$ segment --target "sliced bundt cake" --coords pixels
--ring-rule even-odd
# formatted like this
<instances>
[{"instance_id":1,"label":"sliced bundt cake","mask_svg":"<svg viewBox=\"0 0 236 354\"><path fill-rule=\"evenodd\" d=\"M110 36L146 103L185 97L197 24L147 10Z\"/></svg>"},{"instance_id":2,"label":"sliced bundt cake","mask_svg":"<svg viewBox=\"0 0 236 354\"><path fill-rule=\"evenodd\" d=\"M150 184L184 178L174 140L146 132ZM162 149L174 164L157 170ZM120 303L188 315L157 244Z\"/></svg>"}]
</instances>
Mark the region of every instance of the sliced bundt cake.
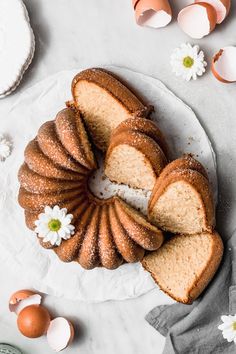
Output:
<instances>
[{"instance_id":1,"label":"sliced bundt cake","mask_svg":"<svg viewBox=\"0 0 236 354\"><path fill-rule=\"evenodd\" d=\"M157 181L152 193L149 203L148 210L148 215L150 220L163 230L175 233L190 234L200 233L206 231L211 232L214 227L215 221L215 214L213 198L210 184L205 170L201 164L190 156L186 156L171 163L165 167Z\"/></svg>"},{"instance_id":2,"label":"sliced bundt cake","mask_svg":"<svg viewBox=\"0 0 236 354\"><path fill-rule=\"evenodd\" d=\"M152 190L155 184L157 178L168 161L165 153L168 153L168 148L163 135L153 122L143 118L130 118L119 125L113 132L106 155L105 164L105 175L112 181L128 185L134 188L139 188L148 190Z\"/></svg>"},{"instance_id":3,"label":"sliced bundt cake","mask_svg":"<svg viewBox=\"0 0 236 354\"><path fill-rule=\"evenodd\" d=\"M45 241L39 236L41 245L45 248L52 248L61 260L65 262L78 261L85 269L91 269L97 266L103 266L109 269L115 269L124 262L135 262L142 259L146 250L156 250L163 243L163 236L156 226L151 225L144 217L119 198L115 197L105 200L101 200L93 196L88 188L88 180L92 171L96 168L96 161L85 129L79 112L68 108L58 113L55 120L43 124L39 130L37 137L28 144L25 151L25 162L19 170L19 179L21 187L19 193L19 203L25 210L25 218L26 224L30 229L35 230L36 223L45 208L57 206L71 214L74 231L70 238L62 240L58 245L52 242Z\"/></svg>"},{"instance_id":4,"label":"sliced bundt cake","mask_svg":"<svg viewBox=\"0 0 236 354\"><path fill-rule=\"evenodd\" d=\"M168 241L159 249L146 255L142 261L144 268L150 272L154 280L161 289L177 301L189 304L193 302L201 293L206 287L213 277L220 263L223 252L223 244L221 239L217 232L210 233L204 232L193 235L178 235L173 237Z\"/></svg>"},{"instance_id":5,"label":"sliced bundt cake","mask_svg":"<svg viewBox=\"0 0 236 354\"><path fill-rule=\"evenodd\" d=\"M76 75L72 82L72 90L73 100L72 104L80 111L94 143L97 147L103 151L105 151L108 145L112 131L123 121L134 116L139 116L146 117L150 112L150 107L145 106L140 99L117 78L111 73L103 69L97 68L85 70Z\"/></svg>"}]
</instances>

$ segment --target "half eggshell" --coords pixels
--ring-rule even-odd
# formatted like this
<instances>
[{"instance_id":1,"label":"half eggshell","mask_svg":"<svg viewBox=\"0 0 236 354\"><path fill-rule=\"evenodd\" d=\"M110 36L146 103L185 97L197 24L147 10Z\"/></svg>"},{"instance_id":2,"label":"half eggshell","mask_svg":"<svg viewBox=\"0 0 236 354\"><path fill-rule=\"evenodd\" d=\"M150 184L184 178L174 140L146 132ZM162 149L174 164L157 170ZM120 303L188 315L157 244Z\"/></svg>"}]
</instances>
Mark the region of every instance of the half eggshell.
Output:
<instances>
[{"instance_id":1,"label":"half eggshell","mask_svg":"<svg viewBox=\"0 0 236 354\"><path fill-rule=\"evenodd\" d=\"M38 294L31 290L24 289L17 291L11 295L9 302L9 311L14 312L18 315L25 307L32 305L38 305L41 303L42 299L41 295Z\"/></svg>"},{"instance_id":2,"label":"half eggshell","mask_svg":"<svg viewBox=\"0 0 236 354\"><path fill-rule=\"evenodd\" d=\"M199 39L211 33L214 29L216 25L217 15L215 10L210 4L203 2L198 2L200 3L195 3L187 6L180 11L177 19L178 23L182 30L192 38Z\"/></svg>"},{"instance_id":3,"label":"half eggshell","mask_svg":"<svg viewBox=\"0 0 236 354\"><path fill-rule=\"evenodd\" d=\"M74 335L74 329L72 323L66 319L62 317L57 317L51 321L49 327L47 331L47 340L49 345L54 351L59 352L63 350L68 347L71 342L73 341Z\"/></svg>"},{"instance_id":4,"label":"half eggshell","mask_svg":"<svg viewBox=\"0 0 236 354\"><path fill-rule=\"evenodd\" d=\"M229 12L231 5L231 0L205 0L204 2L209 4L213 6L216 11L217 15L217 24L219 24L223 22L223 21L227 16ZM199 0L195 0L195 4L196 3L202 2Z\"/></svg>"},{"instance_id":5,"label":"half eggshell","mask_svg":"<svg viewBox=\"0 0 236 354\"><path fill-rule=\"evenodd\" d=\"M219 81L226 83L231 83L236 82L236 47L234 46L228 46L221 49L213 56L211 68L214 75Z\"/></svg>"},{"instance_id":6,"label":"half eggshell","mask_svg":"<svg viewBox=\"0 0 236 354\"><path fill-rule=\"evenodd\" d=\"M132 0L135 12L136 21L138 25L150 27L154 28L158 28L166 26L171 20L172 18L172 11L169 3L168 0Z\"/></svg>"}]
</instances>

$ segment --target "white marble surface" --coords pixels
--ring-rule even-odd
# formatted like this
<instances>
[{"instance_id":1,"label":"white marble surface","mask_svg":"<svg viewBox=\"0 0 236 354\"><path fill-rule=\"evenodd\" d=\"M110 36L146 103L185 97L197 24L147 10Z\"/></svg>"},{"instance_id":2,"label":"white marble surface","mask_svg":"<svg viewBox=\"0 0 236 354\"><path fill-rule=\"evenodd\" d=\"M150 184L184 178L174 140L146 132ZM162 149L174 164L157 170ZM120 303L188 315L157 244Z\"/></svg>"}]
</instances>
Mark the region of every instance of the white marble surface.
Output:
<instances>
[{"instance_id":1,"label":"white marble surface","mask_svg":"<svg viewBox=\"0 0 236 354\"><path fill-rule=\"evenodd\" d=\"M218 211L218 228L224 238L229 237L236 224L235 218L236 206L236 189L234 181L236 166L236 100L236 84L224 85L216 81L208 70L207 74L196 82L186 83L172 75L169 65L169 57L172 50L182 42L189 40L174 21L166 28L159 30L140 28L135 24L130 0L69 0L26 0L36 38L36 57L21 86L14 95L0 101L0 131L2 119L7 119L3 112L11 106L23 90L49 75L61 70L109 64L127 67L159 78L174 92L194 109L212 140L218 159L220 190L220 201ZM153 291L137 299L120 302L110 302L98 304L86 304L47 296L45 302L54 314L65 315L77 324L79 334L74 343L65 353L80 352L84 354L144 354L157 354L162 352L164 339L145 322L144 316L157 302L156 292ZM24 273L21 278L10 273L7 265L1 265L0 278L1 283L0 342L7 342L17 345L27 354L49 354L53 351L48 349L44 339L32 340L25 339L17 332L14 315L8 313L7 305L9 296L15 289L31 286L26 282ZM235 35L236 20L235 15L236 5L234 0L230 17L209 36L202 40L190 43L199 43L204 50L209 61L213 52L226 45L236 44ZM178 0L174 12L174 16L186 1Z\"/></svg>"}]
</instances>

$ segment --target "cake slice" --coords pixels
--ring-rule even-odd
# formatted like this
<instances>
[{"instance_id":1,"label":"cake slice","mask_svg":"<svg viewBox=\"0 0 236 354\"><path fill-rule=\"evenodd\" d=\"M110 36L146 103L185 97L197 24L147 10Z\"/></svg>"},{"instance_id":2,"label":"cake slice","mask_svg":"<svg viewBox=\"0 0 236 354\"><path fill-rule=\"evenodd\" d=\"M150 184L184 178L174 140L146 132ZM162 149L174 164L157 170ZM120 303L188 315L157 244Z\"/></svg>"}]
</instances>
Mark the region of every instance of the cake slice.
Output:
<instances>
[{"instance_id":1,"label":"cake slice","mask_svg":"<svg viewBox=\"0 0 236 354\"><path fill-rule=\"evenodd\" d=\"M220 263L223 252L223 244L221 239L217 232L211 233L205 232L200 234L190 235L177 235L173 237L159 249L146 255L142 260L142 264L145 269L149 271L154 280L162 290L174 299L179 302L190 304L201 294L213 277Z\"/></svg>"},{"instance_id":2,"label":"cake slice","mask_svg":"<svg viewBox=\"0 0 236 354\"><path fill-rule=\"evenodd\" d=\"M118 183L122 183L134 188L138 188L150 190L154 187L157 178L166 164L167 160L160 146L150 137L138 131L126 130L117 134L113 134L111 142L107 151L105 162L105 174L110 180Z\"/></svg>"},{"instance_id":3,"label":"cake slice","mask_svg":"<svg viewBox=\"0 0 236 354\"><path fill-rule=\"evenodd\" d=\"M109 72L99 68L85 70L76 75L72 82L72 86L73 104L81 113L85 123L91 135L93 141L97 147L103 151L105 151L108 145L112 131L114 130L119 123L135 115L139 115L144 117L148 115L150 111L150 108L146 107L136 95L122 83L119 79Z\"/></svg>"},{"instance_id":4,"label":"cake slice","mask_svg":"<svg viewBox=\"0 0 236 354\"><path fill-rule=\"evenodd\" d=\"M152 203L155 202L155 197L154 197L159 188L161 184L170 173L176 170L193 170L198 172L201 174L208 180L208 176L206 171L203 165L198 161L194 158L193 158L191 154L186 154L181 157L171 162L167 165L165 167L162 171L152 191L152 193L150 199L149 208L152 208Z\"/></svg>"},{"instance_id":5,"label":"cake slice","mask_svg":"<svg viewBox=\"0 0 236 354\"><path fill-rule=\"evenodd\" d=\"M154 140L160 147L164 153L167 158L169 155L169 150L168 145L164 136L160 129L157 126L154 122L149 119L138 117L132 117L120 123L114 131L113 134L118 134L127 130L137 131L141 133L146 135Z\"/></svg>"},{"instance_id":6,"label":"cake slice","mask_svg":"<svg viewBox=\"0 0 236 354\"><path fill-rule=\"evenodd\" d=\"M208 179L201 173L196 170L185 168L179 168L166 172L164 170L156 183L155 190L150 199L148 209L148 216L152 223L153 223L163 230L174 233L191 234L200 233L204 231L212 232L215 222L215 212L212 191Z\"/></svg>"}]
</instances>

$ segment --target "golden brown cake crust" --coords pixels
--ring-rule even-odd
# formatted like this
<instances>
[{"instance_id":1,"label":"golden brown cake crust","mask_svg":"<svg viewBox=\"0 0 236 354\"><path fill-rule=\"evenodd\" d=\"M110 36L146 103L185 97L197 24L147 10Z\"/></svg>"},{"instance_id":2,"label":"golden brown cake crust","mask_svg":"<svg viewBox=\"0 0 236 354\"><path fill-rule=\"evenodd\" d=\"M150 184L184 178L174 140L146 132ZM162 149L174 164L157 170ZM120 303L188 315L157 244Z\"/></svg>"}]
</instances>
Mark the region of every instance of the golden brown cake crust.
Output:
<instances>
[{"instance_id":1,"label":"golden brown cake crust","mask_svg":"<svg viewBox=\"0 0 236 354\"><path fill-rule=\"evenodd\" d=\"M145 252L144 249L134 242L128 235L126 231L123 227L117 214L115 208L113 204L112 203L109 207L109 218L111 226L112 233L116 246L118 249L120 254L121 254L125 261L131 263L140 261L143 257Z\"/></svg>"},{"instance_id":2,"label":"golden brown cake crust","mask_svg":"<svg viewBox=\"0 0 236 354\"><path fill-rule=\"evenodd\" d=\"M78 219L75 221L76 231L73 237L72 237L68 240L63 240L61 246L54 249L55 252L62 261L66 262L70 262L76 259L85 236L86 231L89 223L90 222L93 210L93 205L91 204L89 205L87 201L86 202L81 204L78 208L77 211L77 215Z\"/></svg>"},{"instance_id":3,"label":"golden brown cake crust","mask_svg":"<svg viewBox=\"0 0 236 354\"><path fill-rule=\"evenodd\" d=\"M101 207L101 218L99 226L98 241L98 250L101 262L101 265L109 269L114 269L120 266L123 262L123 260L116 247L114 242L112 233L111 229L111 225L109 217L108 208L109 210L109 205L106 204Z\"/></svg>"},{"instance_id":4,"label":"golden brown cake crust","mask_svg":"<svg viewBox=\"0 0 236 354\"><path fill-rule=\"evenodd\" d=\"M154 122L148 119L136 117L134 117L126 120L120 123L114 131L112 135L113 136L117 135L122 132L127 131L137 131L141 133L146 135L152 139L159 145L168 160L169 152L169 150L168 145L164 136L160 129L158 128Z\"/></svg>"},{"instance_id":5,"label":"golden brown cake crust","mask_svg":"<svg viewBox=\"0 0 236 354\"><path fill-rule=\"evenodd\" d=\"M38 132L37 139L40 148L45 155L51 159L54 163L59 165L64 168L76 172L80 173L81 169L81 165L76 162L69 154L64 148L57 135L55 126L54 121L48 121L41 126ZM85 167L82 167L83 172Z\"/></svg>"},{"instance_id":6,"label":"golden brown cake crust","mask_svg":"<svg viewBox=\"0 0 236 354\"><path fill-rule=\"evenodd\" d=\"M69 108L65 108L56 115L55 121L55 125L57 134L62 144L71 156L81 165L90 170L97 168L97 166L94 155L91 148L84 126L81 120L80 113ZM89 145L88 149L84 148Z\"/></svg>"},{"instance_id":7,"label":"golden brown cake crust","mask_svg":"<svg viewBox=\"0 0 236 354\"><path fill-rule=\"evenodd\" d=\"M64 202L70 200L74 198L78 195L78 190L74 190L49 194L36 194L26 191L22 186L19 191L18 197L18 201L21 207L27 210L32 211L43 211L43 209L47 206L52 206L57 205L61 206Z\"/></svg>"},{"instance_id":8,"label":"golden brown cake crust","mask_svg":"<svg viewBox=\"0 0 236 354\"><path fill-rule=\"evenodd\" d=\"M98 266L100 262L98 248L98 237L99 233L98 232L99 228L101 211L101 207L95 205L93 211L92 210L92 215L86 231L84 235L82 244L81 245L77 259L76 259L81 266L86 269L92 269L97 266Z\"/></svg>"},{"instance_id":9,"label":"golden brown cake crust","mask_svg":"<svg viewBox=\"0 0 236 354\"><path fill-rule=\"evenodd\" d=\"M72 190L80 187L83 182L84 184L85 178L83 175L79 176L77 180L71 181L59 180L55 178L50 178L41 176L33 171L24 163L21 167L18 174L18 178L21 185L24 189L32 193L40 194L47 193L54 193L60 190L66 191L67 190Z\"/></svg>"},{"instance_id":10,"label":"golden brown cake crust","mask_svg":"<svg viewBox=\"0 0 236 354\"><path fill-rule=\"evenodd\" d=\"M206 171L202 164L191 156L190 154L186 154L182 156L182 157L171 162L167 165L165 166L156 182L156 183L152 191L149 202L149 208L151 211L155 203L155 199L156 201L155 195L161 184L165 179L172 171L179 170L193 170L198 172L208 179L208 176Z\"/></svg>"},{"instance_id":11,"label":"golden brown cake crust","mask_svg":"<svg viewBox=\"0 0 236 354\"><path fill-rule=\"evenodd\" d=\"M75 103L76 99L75 94L75 90L76 84L80 81L86 81L94 83L99 86L105 90L125 107L130 113L134 113L144 117L149 115L150 111L150 107L144 105L141 101L127 86L123 84L121 80L117 78L114 74L104 69L98 68L91 68L93 69L88 69L81 72L76 75L72 81L71 89L73 98Z\"/></svg>"},{"instance_id":12,"label":"golden brown cake crust","mask_svg":"<svg viewBox=\"0 0 236 354\"><path fill-rule=\"evenodd\" d=\"M159 248L162 244L164 240L163 233L152 225L141 224L141 220L138 224L136 218L135 220L134 212L132 216L132 208L130 207L120 199L116 198L114 203L115 209L119 218L121 223L126 231L134 241L146 250L155 250ZM143 216L136 211L137 217L143 218Z\"/></svg>"},{"instance_id":13,"label":"golden brown cake crust","mask_svg":"<svg viewBox=\"0 0 236 354\"><path fill-rule=\"evenodd\" d=\"M68 181L73 180L78 180L80 177L80 175L84 175L88 173L87 169L83 168L82 165L79 173L67 170L53 163L40 149L38 143L36 139L30 141L25 150L25 162L32 171L42 176L50 178L55 178Z\"/></svg>"}]
</instances>

